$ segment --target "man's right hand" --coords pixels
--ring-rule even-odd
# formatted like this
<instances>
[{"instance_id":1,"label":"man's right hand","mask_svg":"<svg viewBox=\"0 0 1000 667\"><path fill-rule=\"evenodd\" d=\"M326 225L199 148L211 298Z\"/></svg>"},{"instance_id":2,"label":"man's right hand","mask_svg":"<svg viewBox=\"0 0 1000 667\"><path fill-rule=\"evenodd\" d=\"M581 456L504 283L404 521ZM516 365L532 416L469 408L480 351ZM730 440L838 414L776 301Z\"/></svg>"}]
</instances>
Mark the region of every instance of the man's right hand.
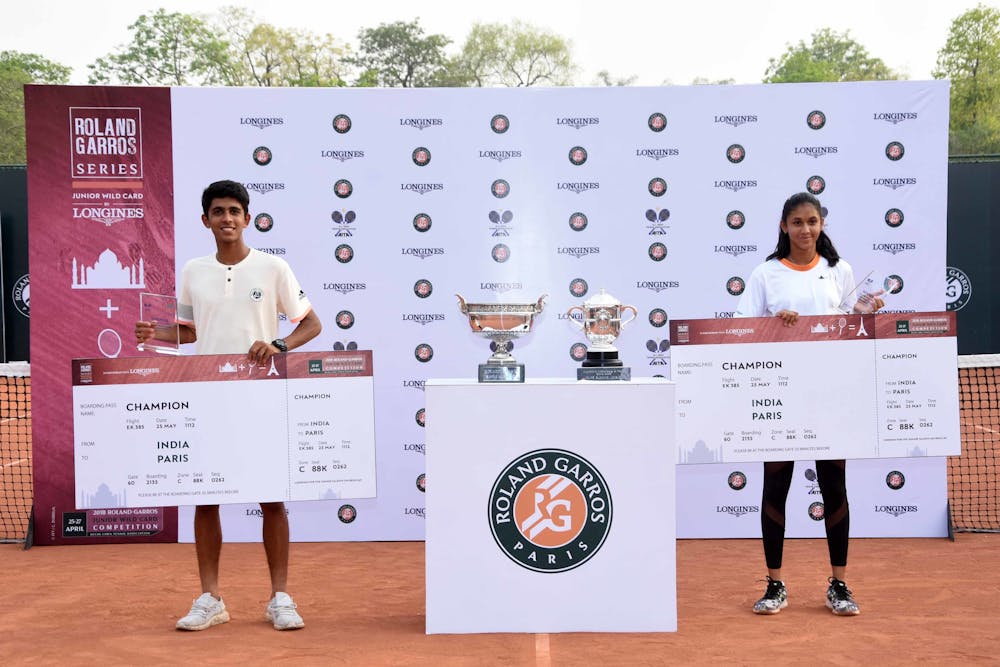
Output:
<instances>
[{"instance_id":1,"label":"man's right hand","mask_svg":"<svg viewBox=\"0 0 1000 667\"><path fill-rule=\"evenodd\" d=\"M137 321L135 324L135 329L136 343L141 344L155 337L155 328L153 322L143 321Z\"/></svg>"}]
</instances>

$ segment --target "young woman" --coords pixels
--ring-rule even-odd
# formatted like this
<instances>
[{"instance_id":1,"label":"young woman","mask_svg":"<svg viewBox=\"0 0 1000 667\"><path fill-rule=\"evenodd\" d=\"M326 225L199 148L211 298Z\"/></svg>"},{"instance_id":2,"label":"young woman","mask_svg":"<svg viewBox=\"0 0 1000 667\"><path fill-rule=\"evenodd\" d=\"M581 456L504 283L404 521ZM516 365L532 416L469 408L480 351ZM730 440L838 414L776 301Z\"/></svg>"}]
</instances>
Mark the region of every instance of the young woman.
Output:
<instances>
[{"instance_id":1,"label":"young woman","mask_svg":"<svg viewBox=\"0 0 1000 667\"><path fill-rule=\"evenodd\" d=\"M823 230L824 220L819 200L807 193L798 193L789 198L783 206L776 250L753 271L735 313L737 317L780 317L787 326L793 326L800 315L837 314L856 289L850 264L840 258L830 238ZM827 605L836 615L858 615L859 608L845 582L849 528L849 509L846 491L844 460L816 461L816 471L825 509L825 524L832 571L827 592ZM754 604L753 611L759 614L774 614L787 606L787 592L781 574L785 521L785 505L793 473L793 461L765 462L761 519L763 543L768 574L765 595ZM866 297L853 308L857 312L873 312L885 305L879 297Z\"/></svg>"}]
</instances>

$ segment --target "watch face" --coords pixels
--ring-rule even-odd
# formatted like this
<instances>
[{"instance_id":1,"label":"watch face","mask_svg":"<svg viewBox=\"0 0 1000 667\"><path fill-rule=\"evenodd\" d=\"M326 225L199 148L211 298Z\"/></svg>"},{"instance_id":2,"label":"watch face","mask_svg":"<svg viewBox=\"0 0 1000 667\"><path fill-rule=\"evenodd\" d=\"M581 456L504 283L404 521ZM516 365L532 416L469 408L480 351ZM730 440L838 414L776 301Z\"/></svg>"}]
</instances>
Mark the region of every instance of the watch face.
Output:
<instances>
[{"instance_id":1,"label":"watch face","mask_svg":"<svg viewBox=\"0 0 1000 667\"><path fill-rule=\"evenodd\" d=\"M287 352L288 348L286 342L282 339L275 339L272 343L273 346L277 348L282 352Z\"/></svg>"}]
</instances>

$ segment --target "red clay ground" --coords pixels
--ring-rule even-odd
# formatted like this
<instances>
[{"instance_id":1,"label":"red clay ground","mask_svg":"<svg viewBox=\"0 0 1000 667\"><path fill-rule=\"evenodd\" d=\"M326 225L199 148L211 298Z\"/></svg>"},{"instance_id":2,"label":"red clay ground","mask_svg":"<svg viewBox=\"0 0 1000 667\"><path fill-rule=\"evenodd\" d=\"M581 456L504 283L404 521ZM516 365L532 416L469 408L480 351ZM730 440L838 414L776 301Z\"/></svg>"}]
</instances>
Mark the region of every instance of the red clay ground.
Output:
<instances>
[{"instance_id":1,"label":"red clay ground","mask_svg":"<svg viewBox=\"0 0 1000 667\"><path fill-rule=\"evenodd\" d=\"M424 559L422 542L293 544L290 588L307 623L302 631L277 633L262 618L269 590L261 545L229 544L223 550L223 594L234 620L200 633L175 632L173 624L199 592L192 545L123 545L36 547L26 552L14 544L0 545L4 603L0 618L0 664L48 665L189 664L248 665L282 663L301 665L597 665L736 664L903 665L996 664L1000 658L1000 534L960 534L957 539L852 539L849 583L863 610L859 617L837 618L824 608L826 545L821 540L789 540L784 569L791 605L777 616L757 617L748 610L763 589L763 562L758 540L687 540L678 542L678 633L657 634L502 634L425 636L424 631Z\"/></svg>"}]
</instances>

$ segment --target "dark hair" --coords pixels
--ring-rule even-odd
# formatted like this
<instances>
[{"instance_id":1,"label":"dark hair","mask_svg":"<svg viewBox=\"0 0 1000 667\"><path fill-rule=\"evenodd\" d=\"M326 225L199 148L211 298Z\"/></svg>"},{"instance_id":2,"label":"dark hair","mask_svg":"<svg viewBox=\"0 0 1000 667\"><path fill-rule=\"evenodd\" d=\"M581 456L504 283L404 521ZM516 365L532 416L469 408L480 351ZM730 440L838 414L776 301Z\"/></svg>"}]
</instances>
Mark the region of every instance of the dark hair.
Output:
<instances>
[{"instance_id":1,"label":"dark hair","mask_svg":"<svg viewBox=\"0 0 1000 667\"><path fill-rule=\"evenodd\" d=\"M246 214L249 210L249 194L243 185L237 182L230 180L220 180L212 183L204 189L202 196L202 202L203 212L207 217L212 200L220 198L231 198L235 199L241 203Z\"/></svg>"},{"instance_id":2,"label":"dark hair","mask_svg":"<svg viewBox=\"0 0 1000 667\"><path fill-rule=\"evenodd\" d=\"M785 223L792 210L804 204L812 205L821 216L823 211L820 201L814 196L806 192L800 192L789 197L782 206L781 221ZM834 244L825 231L821 231L816 242L816 249L819 255L828 261L829 266L835 266L840 258ZM767 257L765 261L773 259L783 259L789 256L791 249L790 240L788 234L779 228L778 240L774 252Z\"/></svg>"}]
</instances>

